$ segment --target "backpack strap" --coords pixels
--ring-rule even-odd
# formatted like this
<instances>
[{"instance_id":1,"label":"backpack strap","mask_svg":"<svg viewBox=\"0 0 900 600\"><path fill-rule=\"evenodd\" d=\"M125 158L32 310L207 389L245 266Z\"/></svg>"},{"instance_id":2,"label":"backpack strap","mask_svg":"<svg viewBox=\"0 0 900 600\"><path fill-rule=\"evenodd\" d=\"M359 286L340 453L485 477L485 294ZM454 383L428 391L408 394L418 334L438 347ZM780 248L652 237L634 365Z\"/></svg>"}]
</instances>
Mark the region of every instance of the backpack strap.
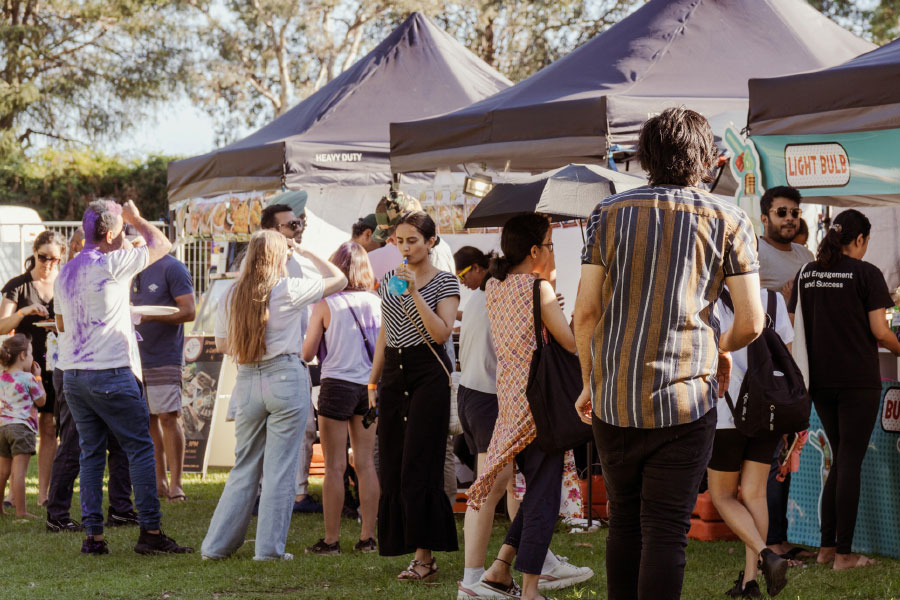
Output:
<instances>
[{"instance_id":1,"label":"backpack strap","mask_svg":"<svg viewBox=\"0 0 900 600\"><path fill-rule=\"evenodd\" d=\"M771 290L767 290L767 295L768 297L766 313L771 320L771 328L775 329L777 317L777 299L776 292Z\"/></svg>"}]
</instances>

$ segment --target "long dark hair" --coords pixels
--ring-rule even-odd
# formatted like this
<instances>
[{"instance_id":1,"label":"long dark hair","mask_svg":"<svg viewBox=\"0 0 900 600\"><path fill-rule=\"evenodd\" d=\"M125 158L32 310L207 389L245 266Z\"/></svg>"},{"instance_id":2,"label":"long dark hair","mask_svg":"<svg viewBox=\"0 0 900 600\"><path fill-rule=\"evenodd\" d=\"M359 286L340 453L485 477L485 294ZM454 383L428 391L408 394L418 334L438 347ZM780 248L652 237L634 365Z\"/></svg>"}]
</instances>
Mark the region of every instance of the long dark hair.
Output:
<instances>
[{"instance_id":1,"label":"long dark hair","mask_svg":"<svg viewBox=\"0 0 900 600\"><path fill-rule=\"evenodd\" d=\"M819 245L816 258L820 268L830 268L836 265L843 255L843 247L852 243L862 234L864 238L868 238L871 230L871 224L867 217L857 210L849 209L842 212L835 217L832 225Z\"/></svg>"},{"instance_id":2,"label":"long dark hair","mask_svg":"<svg viewBox=\"0 0 900 600\"><path fill-rule=\"evenodd\" d=\"M505 224L501 236L501 249L504 256L494 258L491 262L490 268L491 276L501 281L505 280L511 268L520 264L530 256L532 246L541 245L550 226L549 220L544 216L533 213L515 216Z\"/></svg>"},{"instance_id":3,"label":"long dark hair","mask_svg":"<svg viewBox=\"0 0 900 600\"><path fill-rule=\"evenodd\" d=\"M60 249L61 253L65 252L67 248L66 239L58 232L50 230L45 230L36 236L33 246L33 253L43 246L49 244L56 244ZM31 271L35 266L36 262L33 254L31 255L24 262L25 272Z\"/></svg>"}]
</instances>

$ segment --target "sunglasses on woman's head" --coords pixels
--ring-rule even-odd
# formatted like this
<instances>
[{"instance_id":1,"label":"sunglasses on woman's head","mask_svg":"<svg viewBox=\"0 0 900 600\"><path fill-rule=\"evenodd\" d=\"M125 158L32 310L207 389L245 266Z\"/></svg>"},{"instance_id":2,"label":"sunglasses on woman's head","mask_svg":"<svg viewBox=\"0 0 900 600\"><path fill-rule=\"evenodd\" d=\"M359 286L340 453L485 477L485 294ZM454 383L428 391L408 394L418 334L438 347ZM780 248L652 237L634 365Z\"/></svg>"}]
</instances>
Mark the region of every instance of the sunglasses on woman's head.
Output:
<instances>
[{"instance_id":1,"label":"sunglasses on woman's head","mask_svg":"<svg viewBox=\"0 0 900 600\"><path fill-rule=\"evenodd\" d=\"M61 259L57 257L48 256L43 254L36 254L37 258L42 262L47 263L52 263L59 262Z\"/></svg>"},{"instance_id":2,"label":"sunglasses on woman's head","mask_svg":"<svg viewBox=\"0 0 900 600\"><path fill-rule=\"evenodd\" d=\"M801 209L795 208L789 209L785 207L780 207L769 212L774 212L777 217L781 218L785 218L789 212L794 219L799 218L802 213Z\"/></svg>"}]
</instances>

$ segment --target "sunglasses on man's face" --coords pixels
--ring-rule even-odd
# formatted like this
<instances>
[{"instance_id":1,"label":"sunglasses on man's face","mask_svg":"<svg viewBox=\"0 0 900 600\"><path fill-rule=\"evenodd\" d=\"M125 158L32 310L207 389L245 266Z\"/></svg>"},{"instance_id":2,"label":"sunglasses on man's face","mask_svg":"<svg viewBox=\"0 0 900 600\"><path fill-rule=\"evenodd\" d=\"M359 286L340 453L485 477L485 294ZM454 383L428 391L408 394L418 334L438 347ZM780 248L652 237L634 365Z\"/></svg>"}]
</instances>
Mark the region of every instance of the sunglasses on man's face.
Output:
<instances>
[{"instance_id":1,"label":"sunglasses on man's face","mask_svg":"<svg viewBox=\"0 0 900 600\"><path fill-rule=\"evenodd\" d=\"M48 256L43 254L36 254L37 258L42 262L47 263L55 263L61 260L59 257Z\"/></svg>"},{"instance_id":2,"label":"sunglasses on man's face","mask_svg":"<svg viewBox=\"0 0 900 600\"><path fill-rule=\"evenodd\" d=\"M770 210L778 217L782 219L786 217L789 212L793 219L799 218L802 213L801 209L795 208L789 209L785 207L778 207L780 208Z\"/></svg>"},{"instance_id":3,"label":"sunglasses on man's face","mask_svg":"<svg viewBox=\"0 0 900 600\"><path fill-rule=\"evenodd\" d=\"M281 227L287 227L295 231L305 229L305 220L292 220L294 221L289 221L278 226Z\"/></svg>"}]
</instances>

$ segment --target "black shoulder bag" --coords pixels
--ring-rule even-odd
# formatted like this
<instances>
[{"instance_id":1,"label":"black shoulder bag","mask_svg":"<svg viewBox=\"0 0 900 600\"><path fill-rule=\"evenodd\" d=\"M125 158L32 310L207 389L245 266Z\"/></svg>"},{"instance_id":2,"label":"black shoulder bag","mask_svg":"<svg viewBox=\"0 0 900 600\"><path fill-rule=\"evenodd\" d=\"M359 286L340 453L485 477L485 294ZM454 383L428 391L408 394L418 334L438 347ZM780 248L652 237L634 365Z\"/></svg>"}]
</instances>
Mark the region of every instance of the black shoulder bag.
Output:
<instances>
[{"instance_id":1,"label":"black shoulder bag","mask_svg":"<svg viewBox=\"0 0 900 600\"><path fill-rule=\"evenodd\" d=\"M580 420L575 407L575 403L582 390L581 368L578 358L564 348L550 336L549 343L543 343L540 295L540 284L542 280L536 279L533 290L533 307L535 331L537 346L532 359L526 393L537 431L537 443L546 454L557 454L584 444L592 439L592 428Z\"/></svg>"}]
</instances>

